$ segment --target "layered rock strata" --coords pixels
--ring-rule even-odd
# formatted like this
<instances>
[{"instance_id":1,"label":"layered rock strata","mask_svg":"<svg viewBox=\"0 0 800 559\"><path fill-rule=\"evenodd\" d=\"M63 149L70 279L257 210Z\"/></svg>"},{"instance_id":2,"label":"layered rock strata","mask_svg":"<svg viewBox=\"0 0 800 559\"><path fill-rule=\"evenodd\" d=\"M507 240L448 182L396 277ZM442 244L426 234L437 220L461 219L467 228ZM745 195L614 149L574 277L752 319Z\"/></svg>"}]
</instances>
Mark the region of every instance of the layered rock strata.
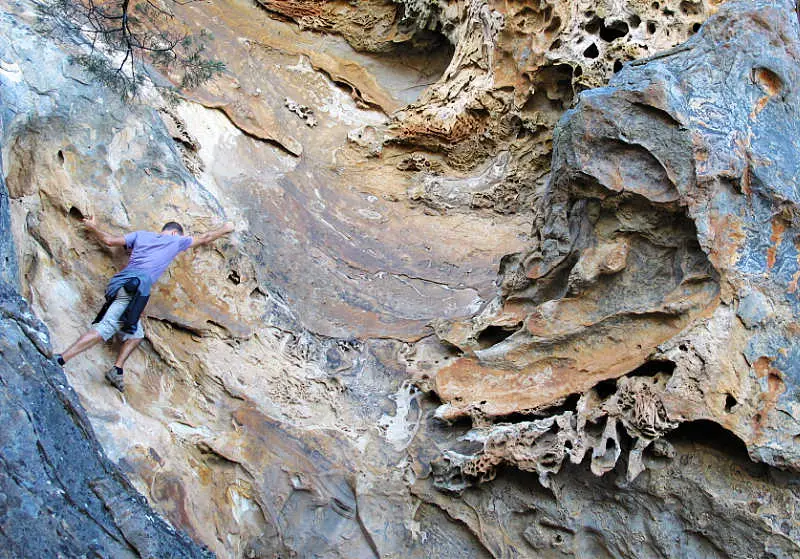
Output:
<instances>
[{"instance_id":1,"label":"layered rock strata","mask_svg":"<svg viewBox=\"0 0 800 559\"><path fill-rule=\"evenodd\" d=\"M339 35L357 50L403 58L414 56L445 63L439 76L427 76L427 88L414 90L416 96L399 104L375 86L374 81L356 78L353 65L330 64L319 51L307 52L313 66L323 68L333 79L345 84L357 100L392 115L389 122L379 128L378 137L389 144L421 149L404 167L420 172L408 196L436 211L473 211L482 207L501 213L527 212L549 169L553 126L581 90L602 85L625 63L677 45L690 37L724 0L641 2L538 0L531 2L498 3L473 0L450 2L372 0L355 8L346 2L279 2L263 0L258 3L271 12L296 22L303 28ZM435 186L442 172L451 177L470 173L480 176L490 161L505 152L511 153L496 180L454 187L462 195L450 198ZM247 107L253 100L237 95ZM405 90L395 87L394 97Z\"/></svg>"},{"instance_id":2,"label":"layered rock strata","mask_svg":"<svg viewBox=\"0 0 800 559\"><path fill-rule=\"evenodd\" d=\"M112 232L155 227L175 218L197 234L228 218L238 225L233 237L175 261L148 306L147 340L126 365L128 388L123 399L101 380L115 348L98 348L69 363L66 372L107 455L165 518L222 557L436 557L793 556L799 539L795 477L747 458L767 453L742 427L756 405L773 402L748 375L730 376L725 341L739 319L765 331L786 309L762 318L763 299L730 296L739 276L720 262L687 193L701 193L691 165L706 131L688 117L656 117L673 106L624 89L627 82L658 85L662 59L618 72L614 89L586 93L558 136L553 177L549 182L552 127L584 87L603 85L630 44L630 58L676 46L718 7L715 2L491 3L288 2L188 4L175 7L180 22L214 32L209 54L227 62L227 73L173 105L148 88L134 104L123 104L68 59L74 45L37 34L28 3L2 2L0 57L4 157L15 250L0 244L0 257L19 262L20 291L49 326L57 349L72 340L94 316L106 277L126 262L122 251L102 249L83 233L78 218L92 213ZM795 24L757 16L762 4L737 3L720 21L740 22L758 48L778 60L783 39L792 44ZM530 370L550 358L552 375L574 372L566 387L539 377L515 384L493 371L511 372L521 358ZM713 59L685 59L677 98L692 101L692 64L723 64L725 48ZM720 404L749 449L718 429ZM723 95L733 107L757 90L741 84ZM697 53L730 40L720 22ZM520 387L521 406L506 398L503 384ZM737 128L709 114L704 125ZM778 104L778 94L762 104L764 116ZM641 145L625 151L627 133ZM770 438L783 425L765 422ZM702 416L718 423L686 422Z\"/></svg>"}]
</instances>

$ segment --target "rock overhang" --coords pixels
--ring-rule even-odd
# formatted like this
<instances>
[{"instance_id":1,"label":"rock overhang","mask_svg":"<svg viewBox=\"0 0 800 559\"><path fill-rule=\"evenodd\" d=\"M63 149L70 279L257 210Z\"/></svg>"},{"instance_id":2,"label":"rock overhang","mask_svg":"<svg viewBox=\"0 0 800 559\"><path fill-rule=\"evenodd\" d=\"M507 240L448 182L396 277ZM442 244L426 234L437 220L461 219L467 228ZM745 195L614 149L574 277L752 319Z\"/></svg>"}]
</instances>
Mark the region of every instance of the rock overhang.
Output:
<instances>
[{"instance_id":1,"label":"rock overhang","mask_svg":"<svg viewBox=\"0 0 800 559\"><path fill-rule=\"evenodd\" d=\"M283 286L301 285L310 267L319 264L319 259L309 259L310 265L298 266L297 274L277 277L263 276L253 283L259 271L246 264L251 254L259 267L293 254L288 249L281 258L259 247L272 237L260 234L269 230L259 231L260 239L252 239L244 255L224 245L220 254L206 254L198 270L213 270L214 279L202 287L216 289L219 284L226 288L213 292L229 303L236 301L236 305L222 310L231 314L232 319L243 320L246 331L237 331L226 319L208 325L205 319L225 314L204 304L182 306L181 301L203 301L203 290L183 290L181 287L170 292L159 311L162 320L152 321L150 361L133 368L140 375L141 389L131 393L130 407L135 414L104 400L103 388L82 371L75 374L79 390L96 396L101 405L91 410L115 457L122 457L132 479L143 479L141 486L147 491L146 483L157 480L151 487L151 497L168 511L181 511L178 521L190 526L215 526L225 530L229 517L235 517L242 544L260 550L275 535L270 532L270 495L294 498L289 508L296 519L303 519L305 512L322 506L326 521L317 527L328 534L335 534L335 530L328 531L337 522L349 529L355 524L342 520L351 512L354 493L361 520L382 549L398 549L392 542L407 541L407 532L398 524L392 527L392 536L378 525L388 509L396 512L399 498L396 496L406 489L394 476L405 471L394 463L383 464L383 452L373 450L380 447L380 438L369 439L363 418L381 414L387 392L380 376L402 378L402 369L391 363L394 341L388 338L382 340L387 358L387 371L380 373L377 363L366 363L370 352L362 351L360 342L354 341L349 350L338 348L350 341L314 338L307 331L297 331L298 325L326 327L333 315L339 322L327 335L348 336L398 335L406 340L416 339L428 316L448 314L440 312L442 305L425 314L425 296L413 321L402 323L397 317L408 317L408 306L399 310L396 306L383 314L392 316L391 324L365 321L357 329L348 323L364 318L358 309L373 311L371 299L378 299L363 291L341 292L334 281L322 280L311 286L314 289L298 289L294 294L276 293L270 290L282 282ZM436 325L443 338L451 340L462 349L447 348L449 362L461 351L472 352L482 360L503 362L504 348L513 348L520 338L547 335L550 321L559 320L560 341L580 337L582 317L588 317L601 344L610 334L620 339L618 351L604 351L608 358L624 359L630 344L636 342L636 336L621 336L613 331L636 322L641 326L632 330L647 330L643 321L652 321L669 332L681 330L679 318L687 315L694 326L689 327L686 335L672 336L661 345L652 339L644 343L641 354L633 352L634 361L619 366L619 370L637 372L597 383L596 379L580 388L585 398L568 396L560 408L524 410L552 414L568 408L574 413L569 417L546 418L544 425L526 426L525 437L534 438L534 431L542 431L549 450L546 454L546 463L538 463L539 449L522 445L518 459L521 468L544 466L546 481L556 470L551 436L559 428L557 437L565 445L567 440L577 441L576 435L570 431L579 418L591 424L583 456L591 455L592 472L609 474L612 479L615 460L624 454L626 437L615 436L615 431L640 431L634 449L644 457L638 463L653 463L675 454L665 439L654 438L673 428L674 417L709 417L726 425L727 429L742 431L741 417L757 418L751 412L757 409L766 410L761 423L768 424L770 415L792 409L790 400L775 400L782 393L783 373L774 374L772 369L785 370L794 358L792 352L780 352L792 342L791 333L759 337L746 352L735 351L736 359L726 364L728 347L742 347L747 339L756 340L737 326L738 315L746 316L750 327L761 332L786 310L780 305L765 314L740 305L736 308L730 306L740 295L725 284L722 284L721 304L715 299L720 276L697 243L688 243L698 235L675 186L687 185L677 173L681 168L673 159L649 156L656 148L652 145L661 136L660 132L641 141L645 149L633 149L629 157L618 158L616 165L644 156L646 165L643 162L639 169L647 170L646 177L627 171L622 181L615 179L612 167L604 168L603 180L586 181L570 190L566 202L564 225L570 236L543 239L554 255L565 247L567 257L540 269L533 266L539 254L525 254L524 262L517 267L514 254L504 259L501 288L507 296L501 315L493 317L487 309L479 316L484 322L476 329L451 320ZM531 133L530 128L544 127L569 104L577 71L566 71L570 64L559 63L553 70L535 73L541 80L535 84L541 96L531 100L522 116L524 126L518 130L505 124L497 129L477 126L456 129L462 136L438 136L431 145L446 155L417 152L403 160L402 166L419 173L419 184L433 183L432 194L428 199L421 197L414 216L417 219L404 227L428 231L428 238L447 229L468 231L475 219L470 212L479 211L486 227L477 228L474 237L453 241L443 259L449 263L455 254L466 261L472 258L463 271L476 267L479 261L481 278L489 293L499 254L505 252L502 247L478 259L467 248L477 238L497 235L489 223L503 216L524 213L530 198L517 186L509 187L511 180L527 181L541 170L541 166L518 167L517 158L546 159L549 162L549 148L543 131L536 141L542 152L531 150L524 143ZM281 166L276 164L276 168L289 170L287 182L263 188L263 182L255 189L259 196L268 190L271 196L277 189L290 191L296 205L312 217L331 220L337 230L353 236L354 231L370 231L369 227L353 226L355 214L348 209L361 210L362 225L386 227L369 196L405 202L408 182L397 178L404 173L389 172L381 189L370 189L348 199L344 207L321 212L314 205L318 200L314 189L300 190L307 181L317 189L327 187L339 177L339 169L316 176L308 167L328 163L327 153L314 154L313 149L303 149L300 163L294 156L281 152L281 161L298 161ZM336 246L333 254L346 254L347 267L335 259L330 262L332 275L343 281L363 280L358 264L366 266L366 272L382 272L375 267L374 255L360 256L360 249L381 247L380 241L370 238L356 240L353 244L334 242L336 234L325 233L326 226L315 227L306 220L297 228L297 239L306 235L321 247ZM287 448L287 453L296 453L307 464L305 453L322 452L344 468L361 468L356 482L350 474L335 478L335 484L341 484L341 492L324 489L317 492L318 481L312 467L304 470L312 479L294 478L279 467L280 458L258 452L259 445ZM481 170L487 161L484 157L489 151L470 143L477 133L493 142L508 128L523 138L507 152L513 154L492 189L503 191L503 198L483 190L475 195L475 182L481 180ZM754 260L761 270L768 269L770 260L775 268L786 269L785 277L791 276L791 235L782 224L772 230L772 235L762 236L757 230L750 246L760 251ZM400 251L384 259L402 272L395 286L405 286L392 295L402 299L406 293L412 297L420 297L414 292L414 287L425 294L413 271L431 267L427 248L419 247L414 265L404 264ZM359 138L336 164L356 162L346 181L363 187L365 172L379 165L374 154L375 141ZM602 304L574 304L583 294L608 292L621 277L631 287L625 294L649 305L630 305L628 309L602 308L614 298L597 298ZM234 202L230 192L210 189L212 195L202 194L206 202L193 200L192 210L213 213L217 207L212 198L223 200L222 207L253 206L247 194ZM73 277L85 272L101 279L103 272L111 270L107 255L80 252L83 268L73 271ZM659 266L660 288L637 291L631 288L640 283L648 257L671 266ZM497 103L492 94L478 94L473 97L480 107L476 113L480 119L490 119L514 104ZM305 321L282 320L280 326L286 330L272 330L259 323L258 317L273 326L280 306L310 305L301 312ZM160 434L148 440L141 431L141 444L130 446L109 418L121 418L132 429L137 427ZM298 139L307 133L305 146L311 146L322 124L310 127L295 114L286 114L288 124ZM315 366L309 366L306 357L315 355L318 342L335 353L332 358L322 360L338 371L332 377ZM319 300L342 294L345 305L338 314L309 308L316 294ZM776 84L785 88L785 74L774 71L780 83L767 73L758 73L756 83L761 92L754 107ZM349 402L331 395L361 388L359 383L376 393L365 405L364 401ZM436 215L437 196L442 183L457 194L450 198L456 202L446 209L447 216ZM48 216L68 213L69 203L48 208L38 232L52 233L58 229L55 220L48 225ZM762 298L773 300L773 290L761 285L747 287L751 305L759 309ZM297 550L306 544L299 520L279 529L291 534ZM473 516L461 516L481 542L488 541L495 529L491 526L474 528ZM566 524L570 531L556 530L564 540L583 545L580 527ZM749 371L748 359L758 363L756 384L763 390L754 390L745 377ZM766 445L750 452L762 453L770 463L778 464L782 457ZM450 500L446 505L436 498L425 494L424 499L448 511L457 510L460 500ZM534 523L525 530L527 544L543 545ZM240 542L228 534L213 543L222 549L233 549ZM231 411L245 401L258 401L260 409L257 412ZM444 181L438 176L451 170L448 161L460 165L457 179ZM768 238L782 238L783 252L768 253ZM176 274L178 285L190 280L194 271L182 266ZM447 106L448 114L458 114L459 107L469 113L476 105L457 103ZM535 352L520 345L513 358L532 360ZM510 415L500 417L519 422L519 426L505 429L506 434L522 429L522 417L512 410ZM439 305L446 293L441 287L435 287L427 297ZM447 279L448 267L434 273L427 272L424 278L440 281ZM302 429L267 428L275 421L300 424ZM27 231L33 238L48 239L36 231L36 220L31 218ZM747 231L733 222L716 227L718 231ZM204 488L193 486L191 476L184 473L198 472L197 478L211 484ZM76 164L79 152L62 150L67 164ZM144 172L136 176L144 180L140 194L147 195L152 185ZM691 384L697 370L716 381ZM387 141L382 157L396 158L395 145ZM50 247L60 244L83 247L83 240L61 239ZM270 437L260 435L270 433L283 444L289 439L300 441L296 446L287 442L285 447L270 442ZM776 97L771 95L758 114L769 114ZM415 411L400 411L396 420L411 422ZM199 111L202 119L221 116L220 110ZM344 535L354 537L355 547L364 544L357 529ZM625 192L624 185L632 179L637 181L636 193ZM176 139L174 132L158 136L155 142L169 145L169 135ZM734 203L724 198L727 194L717 196L722 211ZM439 220L443 226L424 230L424 221ZM523 252L528 241L523 237L514 241L516 249ZM581 357L582 351L573 351L556 364ZM49 146L41 152L58 162L57 152ZM270 471L263 484L253 483L259 472ZM715 363L720 371L703 372L703 363ZM693 289L693 303L687 307L684 290ZM27 255L41 255L33 242L26 248ZM316 436L327 431L347 433L344 437ZM737 254L730 250L717 259L725 263ZM791 221L791 204L783 206L782 214ZM181 184L181 190L195 188L192 178ZM248 219L251 224L265 216L254 211ZM636 474L636 454L631 457L629 472ZM696 314L701 308L713 317L709 321ZM199 144L214 143L216 139L199 136ZM556 232L556 221L544 222L544 227ZM169 181L161 177L159 191L168 189ZM87 161L103 150L82 153ZM663 188L654 189L649 179L654 176ZM604 89L585 94L586 97L603 96ZM180 168L179 157L170 160L169 167ZM523 221L507 231L528 229ZM386 492L384 495L374 489L375 478ZM623 108L636 101L631 98L616 104ZM430 458L433 448L423 448L421 456ZM591 116L596 121L604 106L598 106ZM645 354L644 348L657 347L657 355ZM453 149L446 142L456 139L461 147ZM413 441L418 450L431 441ZM619 130L603 137L619 140ZM540 103L544 99L553 112L544 111ZM367 503L373 498L380 506L369 509ZM602 21L607 26L614 23L616 15ZM527 82L523 80L519 96L524 97ZM287 206L274 200L275 212ZM449 31L454 38L460 33L457 25ZM160 431L159 421L168 425L166 434ZM487 79L470 82L482 86L490 83ZM762 215L764 218L770 213L769 205L764 205ZM126 223L121 214L114 217L115 223ZM583 196L597 201L577 204ZM193 140L181 137L191 151ZM297 473L304 469L295 464L289 468ZM62 335L69 330L62 324L57 327ZM225 130L225 138L232 136L234 127ZM429 131L423 127L416 131L421 137ZM478 409L473 417L486 422ZM563 188L571 183L565 171ZM559 483L568 483L569 475L561 476ZM348 416L348 405L359 410ZM202 511L219 511L218 518ZM658 199L657 203L647 202L647 195ZM565 463L579 455L563 456ZM340 459L339 451L354 461ZM196 124L191 118L183 118L184 123ZM458 79L457 67L449 77ZM37 84L47 85L47 80L38 78ZM503 479L497 481L498 487L506 487ZM659 119L661 129L671 130ZM652 313L655 299L660 307ZM452 440L457 429L451 431L448 440ZM415 464L423 473L427 466ZM23 266L31 273L30 261ZM640 22L643 33L648 22ZM164 410L175 409L174 417ZM645 361L645 366L637 368L635 364ZM388 235L400 237L394 229ZM540 283L538 289L530 287L532 283ZM199 424L213 424L213 430ZM57 309L52 305L47 312L53 313ZM430 337L418 345L431 343ZM536 385L529 391L535 397ZM413 133L408 145L416 141ZM489 495L492 488L479 493ZM306 492L315 496L305 500ZM612 38L612 41L624 41L624 38ZM37 281L53 277L43 275ZM592 80L604 72L594 73ZM372 519L364 515L371 510ZM250 94L257 92L248 85ZM459 301L462 308L468 301ZM391 405L384 412L391 414ZM424 410L417 410L421 419ZM502 99L504 91L496 93ZM571 245L569 239L579 239ZM737 189L731 191L732 200ZM363 345L374 347L369 341Z\"/></svg>"},{"instance_id":2,"label":"rock overhang","mask_svg":"<svg viewBox=\"0 0 800 559\"><path fill-rule=\"evenodd\" d=\"M506 291L493 312L467 323L438 329L439 336L468 352L466 356L436 372L435 387L446 403L439 412L445 420L467 415L482 423L517 414L546 414L547 405L559 407L569 395L583 393L603 379L625 378L647 362L673 362L653 393L666 423L661 436L682 422L703 419L718 422L744 441L752 458L792 470L800 467L789 434L798 430L793 384L796 378L798 249L797 188L796 126L797 48L800 36L792 2L729 2L689 42L665 53L625 66L606 87L581 93L575 107L564 114L555 131L552 175L538 212L539 243L516 262L529 282ZM616 369L582 343L591 340L597 306L614 297L613 279L598 291L576 283L601 245L621 234L638 236L650 243L649 265L660 261L654 248L673 244L687 251L676 263L683 279L671 293L645 280L644 290L625 288L626 303L638 308L638 319L650 315L664 328L663 337L641 340L642 334L655 328L640 321L613 324L613 331L600 331L596 350L631 358ZM522 434L529 422L512 427L485 428L483 450L470 459L457 459L461 472L480 480L505 461L533 471L544 466L533 454L546 451L547 440ZM496 351L478 350L473 342L484 328L508 324L510 314L530 326L499 342ZM586 396L580 401L583 413L620 418L636 441L631 461L653 441L630 432L631 419L611 402L619 393L593 402L599 412L586 412ZM513 451L493 446L492 437L508 438L509 429L521 430L509 439L530 457L521 464ZM659 239L647 222L672 221L673 235ZM566 331L577 332L572 353L558 353ZM583 443L591 439L595 457L603 457L607 444L586 434ZM629 464L629 475L638 475L642 468L638 458ZM567 423L555 433L568 432L570 411L560 415ZM701 358L690 362L678 355L689 352ZM571 449L555 454L581 460ZM618 279L626 273L624 265L611 275ZM549 433L552 422L536 428ZM556 391L546 389L555 376ZM592 365L604 374L593 378ZM554 309L575 308L566 315ZM654 294L662 308L652 307ZM638 201L625 208L625 199ZM614 226L602 225L610 216Z\"/></svg>"}]
</instances>

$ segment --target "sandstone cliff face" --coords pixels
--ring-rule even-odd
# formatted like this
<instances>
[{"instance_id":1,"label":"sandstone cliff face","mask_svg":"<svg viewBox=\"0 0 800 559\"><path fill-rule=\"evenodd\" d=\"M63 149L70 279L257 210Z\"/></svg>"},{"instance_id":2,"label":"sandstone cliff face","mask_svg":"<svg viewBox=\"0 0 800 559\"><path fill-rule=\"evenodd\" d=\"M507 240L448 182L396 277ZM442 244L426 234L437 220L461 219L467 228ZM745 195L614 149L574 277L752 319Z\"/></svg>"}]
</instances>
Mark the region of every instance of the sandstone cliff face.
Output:
<instances>
[{"instance_id":1,"label":"sandstone cliff face","mask_svg":"<svg viewBox=\"0 0 800 559\"><path fill-rule=\"evenodd\" d=\"M10 225L9 198L3 172L0 176L0 280L0 440L0 557L131 557L164 558L213 557L211 553L176 531L152 510L116 465L107 458L94 433L90 421L63 372L52 360L47 328L32 312L27 302L19 294L18 271Z\"/></svg>"},{"instance_id":2,"label":"sandstone cliff face","mask_svg":"<svg viewBox=\"0 0 800 559\"><path fill-rule=\"evenodd\" d=\"M755 5L745 12L732 11L707 23L702 33L671 54L625 67L607 88L586 93L558 126L551 181L537 209L538 240L506 266L505 293L497 311L472 322L479 328L516 326L508 339L490 348L475 347L476 331L463 326L442 328L444 338L470 353L436 374L436 387L449 403L441 414L480 413L491 416L536 409L644 366L651 379L624 379L611 399L586 396L578 404L578 420L596 421L597 407L610 417L602 436L590 442L597 472L612 466L608 453L620 454L613 424L619 418L636 441L632 478L640 472L639 456L653 438L684 421L707 419L726 427L746 443L753 458L779 466L798 467L797 449L791 440L798 427L791 379L797 376L797 315L796 170L782 139L795 137L793 116L796 112L797 22L787 5ZM587 446L573 440L572 460L580 461ZM748 52L730 60L730 52Z\"/></svg>"},{"instance_id":3,"label":"sandstone cliff face","mask_svg":"<svg viewBox=\"0 0 800 559\"><path fill-rule=\"evenodd\" d=\"M545 2L263 2L176 7L182 20L214 32L213 54L229 65L226 74L173 106L152 90L128 106L97 86L67 58L75 47L37 35L27 3L4 3L0 30L1 142L11 219L0 247L4 281L16 284L60 349L87 326L101 300L105 279L126 262L124 253L99 248L82 232L77 217L94 213L109 230L153 229L175 218L196 234L228 218L237 224L237 234L175 262L148 306L147 341L128 363L125 399L101 380L114 348L98 348L68 364L66 373L104 450L159 513L221 557L417 557L794 556L800 539L796 485L797 247L796 145L781 140L796 133L798 21L790 2ZM11 343L3 355L47 355L49 347L16 350ZM101 499L115 503L123 493L115 485Z\"/></svg>"}]
</instances>

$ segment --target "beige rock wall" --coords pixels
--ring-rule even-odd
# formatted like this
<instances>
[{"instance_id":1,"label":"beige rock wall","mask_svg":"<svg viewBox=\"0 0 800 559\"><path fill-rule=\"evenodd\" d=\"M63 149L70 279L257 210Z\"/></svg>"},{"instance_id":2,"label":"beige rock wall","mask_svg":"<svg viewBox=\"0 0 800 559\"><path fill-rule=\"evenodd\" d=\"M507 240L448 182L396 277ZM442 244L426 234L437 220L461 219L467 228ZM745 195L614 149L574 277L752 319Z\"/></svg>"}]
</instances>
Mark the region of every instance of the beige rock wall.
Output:
<instances>
[{"instance_id":1,"label":"beige rock wall","mask_svg":"<svg viewBox=\"0 0 800 559\"><path fill-rule=\"evenodd\" d=\"M223 557L318 556L329 557L418 557L561 556L561 551L584 557L632 553L629 547L594 544L623 527L593 528L594 516L566 529L553 518L586 502L581 473L564 474L552 485L556 466L537 469L541 456L515 455L514 467L535 470L554 493L529 496L531 478L503 479L459 498L434 490L433 481L453 473L439 462L466 464L472 455L458 445L465 430L438 422L434 410L444 419L469 418L478 427L503 416L539 411L552 416L533 426L508 427L551 448L574 440L571 420L606 422L590 446L610 450L592 457L592 471L614 477L621 444L610 432L623 423L649 443L673 426L649 396L664 384L657 374L652 386L634 378L610 399L601 382L641 366L655 347L712 312L719 295L714 278L670 192L648 193L665 204L642 226L652 234L646 239L611 234L643 209L610 202L595 208L599 243L585 251L564 281L579 298L563 298L544 305L508 296L533 278L513 274L540 234L531 206L541 199L550 168L552 128L582 89L603 85L621 63L678 45L717 7L714 2L339 2L263 2L261 7L237 1L176 7L181 20L214 33L210 54L226 62L226 73L173 107L152 91L131 108L95 87L63 57L46 63L23 45L46 40L22 34L4 56L18 65L21 115L6 123L3 150L24 293L51 330L55 347L62 348L87 326L100 303L105 279L126 262L122 251L101 249L81 229L77 217L93 213L110 232L150 229L175 218L196 234L231 219L238 228L232 237L178 259L160 284L147 310L147 340L125 368L129 386L124 399L101 379L115 348L97 348L67 365L67 371L109 456L124 467L134 484L168 519ZM669 486L679 469L666 445L661 456L642 458L635 447L630 463L661 470L625 494L651 517L667 494L686 498L705 484L700 473ZM637 531L683 534L683 549L708 550L684 534L703 528L696 518L742 500L721 490L684 516ZM796 506L786 479L741 474L747 494L773 492L785 509ZM676 445L680 456L710 470L741 467L741 454L697 453L690 442ZM764 541L782 529L767 522L782 505L770 503L750 518ZM607 305L603 295L633 288L644 276L657 278L626 304ZM490 478L506 455L489 453L473 470ZM523 363L529 373L516 383L502 376L507 358ZM504 352L506 335L522 326L529 342ZM503 448L503 433L470 441L472 447ZM30 16L3 2L2 8L29 25ZM576 405L566 420L547 407ZM563 422L560 440L550 441L549 428ZM537 297L556 300L545 281ZM614 328L630 334L606 344ZM659 255L655 270L645 259Z\"/></svg>"}]
</instances>

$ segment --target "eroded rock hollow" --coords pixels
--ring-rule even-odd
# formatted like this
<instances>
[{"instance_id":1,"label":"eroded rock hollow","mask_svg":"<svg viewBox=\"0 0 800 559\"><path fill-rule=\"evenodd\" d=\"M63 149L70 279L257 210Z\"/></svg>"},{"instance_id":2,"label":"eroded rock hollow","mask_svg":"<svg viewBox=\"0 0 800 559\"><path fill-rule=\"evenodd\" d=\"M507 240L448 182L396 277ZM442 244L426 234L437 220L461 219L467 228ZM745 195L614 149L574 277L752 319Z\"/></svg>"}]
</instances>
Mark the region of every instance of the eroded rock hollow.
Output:
<instances>
[{"instance_id":1,"label":"eroded rock hollow","mask_svg":"<svg viewBox=\"0 0 800 559\"><path fill-rule=\"evenodd\" d=\"M226 63L225 73L174 101L150 86L126 103L73 61L80 49L70 37L43 33L32 3L0 1L0 17L0 261L2 423L0 553L9 556L200 556L212 552L219 557L792 557L800 554L798 386L800 382L800 221L799 156L800 25L796 3L786 0L437 2L403 0L191 3L172 6L180 22L214 33L208 54ZM59 370L51 356L87 327L102 302L105 280L127 261L123 249L103 249L86 234L79 219L90 214L116 234L178 221L196 235L228 219L237 226L233 236L179 258L162 279L147 308L146 340L128 363L124 398L102 379L116 347L96 347ZM157 84L176 78L151 71Z\"/></svg>"}]
</instances>

